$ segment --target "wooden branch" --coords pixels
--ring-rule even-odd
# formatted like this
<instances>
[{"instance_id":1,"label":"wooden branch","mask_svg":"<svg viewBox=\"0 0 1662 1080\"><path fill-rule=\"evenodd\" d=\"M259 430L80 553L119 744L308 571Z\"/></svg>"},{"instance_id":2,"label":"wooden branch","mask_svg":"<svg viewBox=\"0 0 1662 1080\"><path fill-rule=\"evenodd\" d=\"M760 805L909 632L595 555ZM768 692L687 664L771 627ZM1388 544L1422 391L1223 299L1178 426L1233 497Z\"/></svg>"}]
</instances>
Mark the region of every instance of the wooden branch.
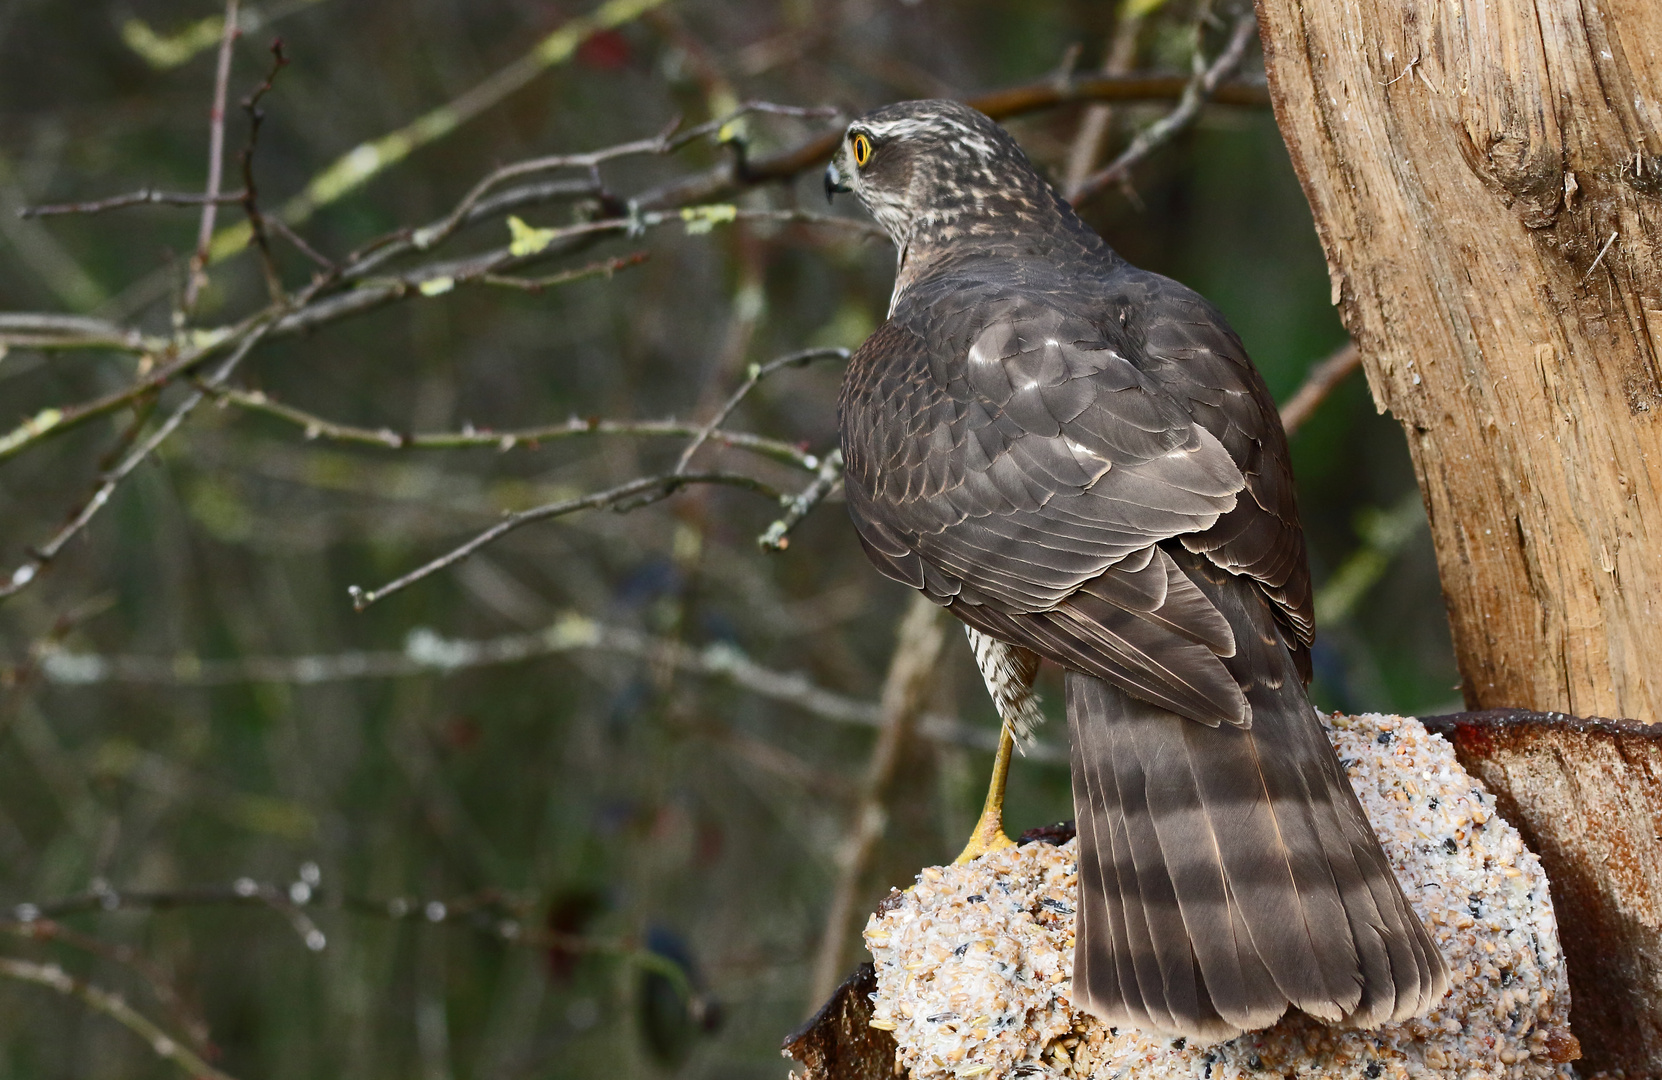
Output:
<instances>
[{"instance_id":1,"label":"wooden branch","mask_svg":"<svg viewBox=\"0 0 1662 1080\"><path fill-rule=\"evenodd\" d=\"M873 1011L871 998L878 986L874 964L866 961L851 974L809 1020L785 1038L780 1052L803 1066L802 1080L895 1080L898 1044L890 1031L869 1026Z\"/></svg>"},{"instance_id":2,"label":"wooden branch","mask_svg":"<svg viewBox=\"0 0 1662 1080\"><path fill-rule=\"evenodd\" d=\"M19 218L26 218L103 213L108 211L144 205L159 205L179 207L199 207L209 202L225 205L240 203L245 196L245 191L210 196L197 192L175 192L144 188L139 190L101 199L81 202L50 204L21 208L18 212Z\"/></svg>"},{"instance_id":3,"label":"wooden branch","mask_svg":"<svg viewBox=\"0 0 1662 1080\"><path fill-rule=\"evenodd\" d=\"M1085 110L1062 172L1061 191L1070 203L1077 199L1082 184L1095 169L1111 133L1113 105L1096 101ZM1119 9L1101 72L1108 77L1129 74L1135 67L1143 25L1148 13L1142 7L1122 5Z\"/></svg>"},{"instance_id":4,"label":"wooden branch","mask_svg":"<svg viewBox=\"0 0 1662 1080\"><path fill-rule=\"evenodd\" d=\"M117 463L102 475L97 486L61 528L45 543L33 549L28 557L0 582L0 600L8 599L37 580L41 571L49 567L70 541L74 539L108 503L118 486L165 441L169 438L206 396L206 390L196 390L176 406L156 429L142 439ZM206 381L211 386L224 381L264 336L271 324L269 320L246 336L235 351L219 365ZM139 431L136 427L131 430L135 438Z\"/></svg>"},{"instance_id":5,"label":"wooden branch","mask_svg":"<svg viewBox=\"0 0 1662 1080\"><path fill-rule=\"evenodd\" d=\"M788 547L790 534L810 512L841 486L843 463L840 447L830 451L820 463L815 479L800 492L786 502L784 515L772 523L758 539L758 545L765 551L783 551Z\"/></svg>"},{"instance_id":6,"label":"wooden branch","mask_svg":"<svg viewBox=\"0 0 1662 1080\"><path fill-rule=\"evenodd\" d=\"M679 456L675 468L675 473L684 473L699 449L709 441L719 427L752 390L770 375L787 368L802 367L820 359L836 359L845 361L849 358L850 350L838 347L822 347L804 350L781 357L764 364L753 364L742 384L717 411L706 424L701 427Z\"/></svg>"},{"instance_id":7,"label":"wooden branch","mask_svg":"<svg viewBox=\"0 0 1662 1080\"><path fill-rule=\"evenodd\" d=\"M0 312L0 346L32 347L46 349L108 348L137 352L155 352L167 348L168 341L99 318L48 313L22 313Z\"/></svg>"},{"instance_id":8,"label":"wooden branch","mask_svg":"<svg viewBox=\"0 0 1662 1080\"><path fill-rule=\"evenodd\" d=\"M586 436L687 437L698 435L703 426L675 420L612 420L595 417L571 419L563 423L516 429L467 428L457 431L409 433L386 427L370 428L340 423L278 401L261 391L209 386L205 382L199 386L220 402L274 418L299 427L307 440L322 440L394 450L445 450L484 448L505 452L518 448L535 449L547 442ZM708 438L717 445L743 449L799 468L816 469L820 461L795 444L750 433L717 428Z\"/></svg>"},{"instance_id":9,"label":"wooden branch","mask_svg":"<svg viewBox=\"0 0 1662 1080\"><path fill-rule=\"evenodd\" d=\"M1194 58L1194 71L1176 107L1169 113L1142 130L1111 164L1082 180L1067 196L1077 206L1113 184L1128 181L1132 169L1156 149L1174 138L1197 120L1202 108L1215 94L1224 81L1239 68L1256 25L1256 19L1250 9L1236 19L1227 44L1217 57L1206 62L1197 48Z\"/></svg>"},{"instance_id":10,"label":"wooden branch","mask_svg":"<svg viewBox=\"0 0 1662 1080\"><path fill-rule=\"evenodd\" d=\"M780 495L755 477L734 473L671 473L661 475L640 477L605 490L507 514L497 525L483 531L446 553L378 588L369 591L353 584L348 590L354 609L361 612L373 604L461 561L510 532L529 524L590 509L607 508L622 510L635 509L666 498L689 486L713 484L749 490L777 499Z\"/></svg>"},{"instance_id":11,"label":"wooden branch","mask_svg":"<svg viewBox=\"0 0 1662 1080\"><path fill-rule=\"evenodd\" d=\"M1500 810L1540 858L1550 883L1571 988L1571 1025L1583 1048L1582 1075L1656 1076L1662 1069L1662 728L1621 720L1598 720L1510 709L1426 718L1427 728L1450 739L1463 766L1491 790Z\"/></svg>"},{"instance_id":12,"label":"wooden branch","mask_svg":"<svg viewBox=\"0 0 1662 1080\"><path fill-rule=\"evenodd\" d=\"M544 71L569 59L592 34L628 23L665 0L607 0L590 13L573 18L541 39L528 51L453 100L435 108L401 128L354 147L313 178L304 189L285 203L280 214L289 225L301 225L318 210L353 192L418 149L444 137L514 93ZM247 223L215 233L209 248L209 262L241 251L252 235Z\"/></svg>"},{"instance_id":13,"label":"wooden branch","mask_svg":"<svg viewBox=\"0 0 1662 1080\"><path fill-rule=\"evenodd\" d=\"M55 964L37 964L29 961L0 957L0 976L49 988L65 996L76 998L89 1008L118 1022L142 1039L157 1056L173 1064L196 1080L233 1080L228 1075L210 1065L186 1046L171 1037L152 1021L126 1003L121 996L71 976Z\"/></svg>"},{"instance_id":14,"label":"wooden branch","mask_svg":"<svg viewBox=\"0 0 1662 1080\"><path fill-rule=\"evenodd\" d=\"M1312 366L1305 381L1280 409L1280 416L1285 433L1290 439L1335 388L1360 367L1360 354L1354 343L1347 343L1328 357Z\"/></svg>"},{"instance_id":15,"label":"wooden branch","mask_svg":"<svg viewBox=\"0 0 1662 1080\"><path fill-rule=\"evenodd\" d=\"M1517 707L1662 721L1662 328L1662 7L1650 0L1487 5L1474 0L1260 0L1264 52L1277 115L1326 251L1335 302L1357 343L1375 400L1402 422L1429 514L1466 700L1471 707Z\"/></svg>"},{"instance_id":16,"label":"wooden branch","mask_svg":"<svg viewBox=\"0 0 1662 1080\"><path fill-rule=\"evenodd\" d=\"M210 116L210 135L206 191L202 205L197 244L191 260L183 305L186 314L194 309L199 290L206 281L204 271L208 260L219 200L222 175L226 100L232 61L233 46L239 35L237 20L239 0L226 0Z\"/></svg>"},{"instance_id":17,"label":"wooden branch","mask_svg":"<svg viewBox=\"0 0 1662 1080\"><path fill-rule=\"evenodd\" d=\"M882 727L885 717L880 703L853 698L819 686L802 673L769 669L729 642L695 646L596 621L573 611L539 632L480 639L443 638L427 630L413 631L402 650L376 650L293 656L250 656L233 659L69 652L51 640L37 647L28 663L0 669L0 685L17 685L37 673L60 689L118 684L176 687L206 687L260 683L306 686L361 680L433 676L517 663L583 650L652 662L689 674L723 681L759 697L784 704L827 722L870 728ZM947 714L927 713L917 721L916 734L931 741L993 752L998 742L998 728L967 724ZM1052 742L1035 742L1025 747L1025 759L1049 766L1067 766L1067 749Z\"/></svg>"},{"instance_id":18,"label":"wooden branch","mask_svg":"<svg viewBox=\"0 0 1662 1080\"><path fill-rule=\"evenodd\" d=\"M0 930L28 935L45 922L90 912L150 912L216 908L263 908L284 914L295 926L307 947L315 952L326 948L325 938L305 912L309 910L335 910L388 921L464 927L506 944L541 951L612 955L670 979L685 997L693 994L682 968L629 938L600 938L545 929L537 924L534 900L520 899L494 888L447 900L395 896L385 901L323 887L317 863L302 864L299 878L285 885L242 877L226 885L189 886L166 890L119 890L106 885L58 900L22 903L11 908L11 919L0 917ZM70 978L54 966L6 967L20 962L0 958L0 975L39 983L79 998L143 1035L154 1033L161 1038L152 1046L156 1053L189 1069L201 1061L129 1008L118 997ZM206 1071L192 1074L207 1080L231 1080L204 1064Z\"/></svg>"}]
</instances>

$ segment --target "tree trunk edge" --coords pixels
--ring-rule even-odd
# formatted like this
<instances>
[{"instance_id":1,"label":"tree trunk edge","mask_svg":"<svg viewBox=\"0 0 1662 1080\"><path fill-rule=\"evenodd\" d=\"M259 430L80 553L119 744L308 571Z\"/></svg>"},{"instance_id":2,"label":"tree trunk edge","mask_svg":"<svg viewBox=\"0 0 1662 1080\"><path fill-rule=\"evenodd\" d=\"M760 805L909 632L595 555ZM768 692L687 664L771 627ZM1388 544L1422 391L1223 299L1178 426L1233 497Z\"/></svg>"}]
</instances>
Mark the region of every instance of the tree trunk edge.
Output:
<instances>
[{"instance_id":1,"label":"tree trunk edge","mask_svg":"<svg viewBox=\"0 0 1662 1080\"><path fill-rule=\"evenodd\" d=\"M1257 0L1271 104L1313 215L1342 319L1358 345L1375 404L1402 423L1427 511L1468 708L1512 707L1662 721L1662 400L1662 125L1643 118L1662 115L1662 6L1645 0L1488 6L1473 0Z\"/></svg>"}]
</instances>

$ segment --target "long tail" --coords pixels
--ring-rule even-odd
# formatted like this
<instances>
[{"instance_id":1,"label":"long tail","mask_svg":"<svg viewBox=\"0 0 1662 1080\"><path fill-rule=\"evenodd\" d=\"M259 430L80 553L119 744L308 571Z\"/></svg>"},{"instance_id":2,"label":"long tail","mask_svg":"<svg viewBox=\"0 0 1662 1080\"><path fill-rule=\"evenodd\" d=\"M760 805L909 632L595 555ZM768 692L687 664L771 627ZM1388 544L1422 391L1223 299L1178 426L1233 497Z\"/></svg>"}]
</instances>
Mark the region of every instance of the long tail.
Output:
<instances>
[{"instance_id":1,"label":"long tail","mask_svg":"<svg viewBox=\"0 0 1662 1080\"><path fill-rule=\"evenodd\" d=\"M1254 714L1250 728L1206 726L1132 697L1100 679L1070 671L1066 679L1081 880L1073 989L1074 1003L1106 1021L1215 1041L1271 1024L1292 1005L1324 1021L1367 1026L1423 1013L1445 994L1447 968L1403 894L1302 688L1291 657L1245 595L1221 582L1207 582L1243 645L1230 667L1253 675L1242 681Z\"/></svg>"}]
</instances>

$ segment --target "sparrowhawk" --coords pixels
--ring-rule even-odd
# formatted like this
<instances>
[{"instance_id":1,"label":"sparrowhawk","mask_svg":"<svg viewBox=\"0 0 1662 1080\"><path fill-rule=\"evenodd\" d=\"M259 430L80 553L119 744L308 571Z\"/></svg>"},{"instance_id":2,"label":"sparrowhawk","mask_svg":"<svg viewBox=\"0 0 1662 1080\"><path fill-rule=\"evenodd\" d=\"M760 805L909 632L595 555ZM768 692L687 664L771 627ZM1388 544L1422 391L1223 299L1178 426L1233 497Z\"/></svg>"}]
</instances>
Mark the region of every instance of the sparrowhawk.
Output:
<instances>
[{"instance_id":1,"label":"sparrowhawk","mask_svg":"<svg viewBox=\"0 0 1662 1080\"><path fill-rule=\"evenodd\" d=\"M1447 967L1407 902L1306 696L1313 628L1311 586L1285 436L1265 385L1221 313L1186 286L1129 265L1075 215L1003 129L975 110L946 100L885 106L851 123L826 175L827 192L852 191L892 238L899 256L889 318L852 356L839 405L847 503L864 548L882 573L922 591L964 622L1006 727L999 773L972 854L1005 840L998 816L1010 731L1036 719L1030 688L1041 657L1064 668L1079 858L1073 1003L1109 1023L1210 1040L1270 1025L1292 1005L1324 1021L1366 1026L1425 1012L1447 989Z\"/></svg>"}]
</instances>

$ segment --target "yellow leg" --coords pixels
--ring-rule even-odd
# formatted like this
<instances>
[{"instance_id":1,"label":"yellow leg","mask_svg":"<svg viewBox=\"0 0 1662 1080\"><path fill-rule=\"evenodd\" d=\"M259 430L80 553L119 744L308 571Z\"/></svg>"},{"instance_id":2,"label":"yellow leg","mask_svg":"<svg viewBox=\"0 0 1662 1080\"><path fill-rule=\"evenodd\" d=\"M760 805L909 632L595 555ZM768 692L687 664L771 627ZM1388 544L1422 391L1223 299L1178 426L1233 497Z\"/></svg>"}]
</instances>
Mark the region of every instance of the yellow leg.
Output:
<instances>
[{"instance_id":1,"label":"yellow leg","mask_svg":"<svg viewBox=\"0 0 1662 1080\"><path fill-rule=\"evenodd\" d=\"M954 864L965 864L989 852L1014 846L1014 842L1004 833L1002 816L1007 777L1014 745L1013 735L1008 724L1002 725L989 789L981 816L966 847L956 859Z\"/></svg>"}]
</instances>

